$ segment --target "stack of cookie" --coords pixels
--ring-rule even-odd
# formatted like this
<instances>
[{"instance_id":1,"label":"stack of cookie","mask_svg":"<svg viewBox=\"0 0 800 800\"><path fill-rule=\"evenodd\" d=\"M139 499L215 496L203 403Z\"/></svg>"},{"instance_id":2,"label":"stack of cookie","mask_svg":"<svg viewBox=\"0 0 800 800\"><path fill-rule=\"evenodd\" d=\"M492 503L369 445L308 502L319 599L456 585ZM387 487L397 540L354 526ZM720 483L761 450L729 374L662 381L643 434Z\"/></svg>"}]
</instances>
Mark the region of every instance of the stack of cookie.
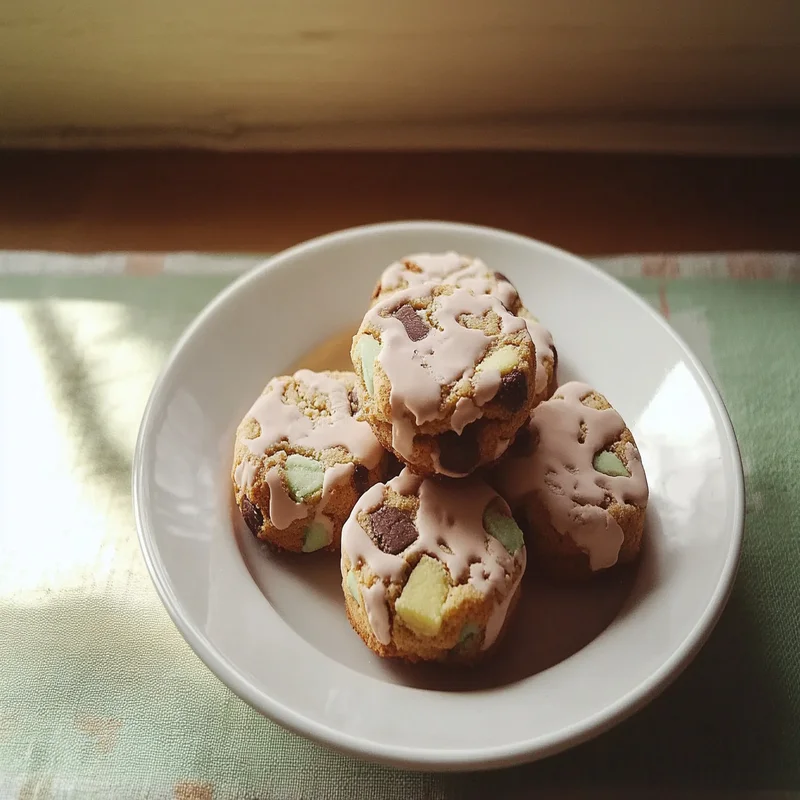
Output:
<instances>
[{"instance_id":1,"label":"stack of cookie","mask_svg":"<svg viewBox=\"0 0 800 800\"><path fill-rule=\"evenodd\" d=\"M342 586L347 617L366 645L381 656L420 660L474 662L496 645L516 605L529 556L540 572L562 579L581 580L638 557L649 490L632 433L604 397L585 384L568 383L557 389L558 356L550 333L527 311L511 281L479 260L452 252L410 256L389 266L382 275L351 348L354 372L300 372L272 379L237 429L233 474L236 501L249 528L261 540L290 551L341 550Z\"/></svg>"}]
</instances>

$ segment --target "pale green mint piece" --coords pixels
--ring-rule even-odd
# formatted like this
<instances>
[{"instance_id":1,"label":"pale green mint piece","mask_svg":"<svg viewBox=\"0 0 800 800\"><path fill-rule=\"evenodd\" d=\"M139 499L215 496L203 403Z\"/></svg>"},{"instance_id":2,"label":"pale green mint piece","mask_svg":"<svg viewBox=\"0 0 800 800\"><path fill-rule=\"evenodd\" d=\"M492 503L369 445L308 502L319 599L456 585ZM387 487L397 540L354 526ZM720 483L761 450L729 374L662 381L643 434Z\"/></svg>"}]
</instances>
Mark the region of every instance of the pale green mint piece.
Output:
<instances>
[{"instance_id":1,"label":"pale green mint piece","mask_svg":"<svg viewBox=\"0 0 800 800\"><path fill-rule=\"evenodd\" d=\"M357 577L354 569L350 569L347 574L346 582L349 591L354 600L358 603L360 602L360 596Z\"/></svg>"},{"instance_id":2,"label":"pale green mint piece","mask_svg":"<svg viewBox=\"0 0 800 800\"><path fill-rule=\"evenodd\" d=\"M458 643L462 645L466 644L470 640L477 636L480 632L479 626L473 622L468 622L464 624L460 633Z\"/></svg>"},{"instance_id":3,"label":"pale green mint piece","mask_svg":"<svg viewBox=\"0 0 800 800\"><path fill-rule=\"evenodd\" d=\"M373 336L365 334L360 337L358 344L358 349L361 361L362 369L362 375L367 391L371 397L374 393L374 362L378 355L381 349L381 344Z\"/></svg>"},{"instance_id":4,"label":"pale green mint piece","mask_svg":"<svg viewBox=\"0 0 800 800\"><path fill-rule=\"evenodd\" d=\"M630 477L630 473L617 455L609 451L601 451L595 455L593 462L594 469L599 472L608 476L615 477L623 476Z\"/></svg>"},{"instance_id":5,"label":"pale green mint piece","mask_svg":"<svg viewBox=\"0 0 800 800\"><path fill-rule=\"evenodd\" d=\"M327 527L319 522L313 522L306 527L303 536L302 552L314 552L330 544L331 540L331 536Z\"/></svg>"},{"instance_id":6,"label":"pale green mint piece","mask_svg":"<svg viewBox=\"0 0 800 800\"><path fill-rule=\"evenodd\" d=\"M290 495L295 502L303 502L309 497L322 488L325 469L322 463L311 458L295 454L288 456L285 463L284 472Z\"/></svg>"},{"instance_id":7,"label":"pale green mint piece","mask_svg":"<svg viewBox=\"0 0 800 800\"><path fill-rule=\"evenodd\" d=\"M499 541L510 554L514 555L524 544L523 534L513 518L498 511L494 504L490 503L484 512L483 521L483 526L488 533Z\"/></svg>"}]
</instances>

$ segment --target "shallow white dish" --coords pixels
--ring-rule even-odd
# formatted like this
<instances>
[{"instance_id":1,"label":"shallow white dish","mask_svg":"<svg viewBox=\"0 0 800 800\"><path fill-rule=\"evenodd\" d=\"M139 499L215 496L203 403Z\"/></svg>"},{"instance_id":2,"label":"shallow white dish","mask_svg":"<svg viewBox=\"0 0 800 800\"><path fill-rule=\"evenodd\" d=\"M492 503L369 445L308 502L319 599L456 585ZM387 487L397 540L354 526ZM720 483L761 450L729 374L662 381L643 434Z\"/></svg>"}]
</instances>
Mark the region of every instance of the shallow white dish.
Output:
<instances>
[{"instance_id":1,"label":"shallow white dish","mask_svg":"<svg viewBox=\"0 0 800 800\"><path fill-rule=\"evenodd\" d=\"M592 737L635 711L661 691L697 653L722 611L735 574L742 537L744 498L741 464L731 424L708 374L674 332L637 296L584 261L536 241L492 229L442 223L410 222L356 228L317 239L279 254L234 283L207 307L178 343L152 393L143 418L133 466L134 506L142 549L158 592L178 628L203 661L242 698L284 726L344 752L401 766L429 769L479 769L540 758ZM527 581L516 617L495 659L474 671L458 672L399 666L376 658L350 629L344 614L335 556L278 557L262 550L244 526L233 503L229 475L234 429L265 383L329 337L359 323L381 267L408 253L448 249L475 254L515 282L527 306L552 329L560 357L560 380L583 379L605 394L627 421L639 445L651 490L643 557L637 571L577 590L557 590Z\"/></svg>"}]
</instances>

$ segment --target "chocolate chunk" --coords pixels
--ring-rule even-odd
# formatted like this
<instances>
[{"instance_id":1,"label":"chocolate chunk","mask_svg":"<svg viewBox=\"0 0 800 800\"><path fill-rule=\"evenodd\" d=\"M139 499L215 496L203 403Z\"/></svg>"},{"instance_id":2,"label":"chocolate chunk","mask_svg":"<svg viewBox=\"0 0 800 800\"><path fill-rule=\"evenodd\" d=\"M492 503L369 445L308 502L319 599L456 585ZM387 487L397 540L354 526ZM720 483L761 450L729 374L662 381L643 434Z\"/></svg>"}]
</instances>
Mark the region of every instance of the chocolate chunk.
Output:
<instances>
[{"instance_id":1,"label":"chocolate chunk","mask_svg":"<svg viewBox=\"0 0 800 800\"><path fill-rule=\"evenodd\" d=\"M418 341L426 337L430 329L428 325L416 311L409 304L405 304L394 312L393 316L400 320L404 327L408 336L411 341Z\"/></svg>"},{"instance_id":2,"label":"chocolate chunk","mask_svg":"<svg viewBox=\"0 0 800 800\"><path fill-rule=\"evenodd\" d=\"M241 512L244 520L250 530L254 535L258 535L264 521L263 516L259 508L249 500L248 496L243 496L241 503Z\"/></svg>"},{"instance_id":3,"label":"chocolate chunk","mask_svg":"<svg viewBox=\"0 0 800 800\"><path fill-rule=\"evenodd\" d=\"M526 376L519 370L514 369L502 377L500 388L495 396L494 401L510 411L515 412L522 408L527 400L527 390L528 388Z\"/></svg>"},{"instance_id":4,"label":"chocolate chunk","mask_svg":"<svg viewBox=\"0 0 800 800\"><path fill-rule=\"evenodd\" d=\"M414 542L419 534L409 515L397 508L390 506L383 506L369 515L372 532L372 537L378 547L384 552L394 555L399 554Z\"/></svg>"},{"instance_id":5,"label":"chocolate chunk","mask_svg":"<svg viewBox=\"0 0 800 800\"><path fill-rule=\"evenodd\" d=\"M511 283L509 279L502 273L495 270L494 275L495 279L500 282L504 282Z\"/></svg>"},{"instance_id":6,"label":"chocolate chunk","mask_svg":"<svg viewBox=\"0 0 800 800\"><path fill-rule=\"evenodd\" d=\"M355 389L351 389L348 393L349 402L350 404L351 414L354 415L357 413L360 407L359 401L357 393Z\"/></svg>"},{"instance_id":7,"label":"chocolate chunk","mask_svg":"<svg viewBox=\"0 0 800 800\"><path fill-rule=\"evenodd\" d=\"M456 434L455 431L447 431L438 437L439 451L439 462L443 468L457 475L465 475L471 472L477 465L480 458L480 453L477 435L477 430L473 424L465 427L461 435Z\"/></svg>"},{"instance_id":8,"label":"chocolate chunk","mask_svg":"<svg viewBox=\"0 0 800 800\"><path fill-rule=\"evenodd\" d=\"M353 477L355 489L359 495L363 494L369 489L369 473L367 468L363 465L355 465Z\"/></svg>"}]
</instances>

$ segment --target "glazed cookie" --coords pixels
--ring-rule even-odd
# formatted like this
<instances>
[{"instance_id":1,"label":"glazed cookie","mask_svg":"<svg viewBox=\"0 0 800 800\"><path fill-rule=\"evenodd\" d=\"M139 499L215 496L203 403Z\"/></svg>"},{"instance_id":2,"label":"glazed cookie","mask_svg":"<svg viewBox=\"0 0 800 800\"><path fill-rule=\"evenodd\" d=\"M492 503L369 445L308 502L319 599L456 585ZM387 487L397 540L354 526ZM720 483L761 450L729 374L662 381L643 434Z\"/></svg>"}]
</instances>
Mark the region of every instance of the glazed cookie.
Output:
<instances>
[{"instance_id":1,"label":"glazed cookie","mask_svg":"<svg viewBox=\"0 0 800 800\"><path fill-rule=\"evenodd\" d=\"M524 318L535 347L537 364L534 397L534 406L551 397L557 386L557 354L551 333L545 326L524 307L516 288L503 273L492 270L481 260L452 252L437 254L424 253L409 256L392 264L384 270L373 292L373 304L397 291L426 282L446 283L469 289L476 294L491 294L499 299L508 310Z\"/></svg>"},{"instance_id":2,"label":"glazed cookie","mask_svg":"<svg viewBox=\"0 0 800 800\"><path fill-rule=\"evenodd\" d=\"M581 579L620 563L629 563L637 558L641 545L648 494L647 481L633 436L621 417L599 393L582 383L572 382L561 386L552 398L534 409L528 426L520 432L506 460L491 472L489 479L509 503L518 521L529 533L527 543L540 566L556 577Z\"/></svg>"},{"instance_id":3,"label":"glazed cookie","mask_svg":"<svg viewBox=\"0 0 800 800\"><path fill-rule=\"evenodd\" d=\"M446 283L471 290L474 294L493 294L513 313L517 313L522 305L518 292L511 282L501 273L492 270L481 260L450 251L436 254L424 253L408 256L392 264L384 270L373 292L373 303L378 301L399 290L429 282Z\"/></svg>"},{"instance_id":4,"label":"glazed cookie","mask_svg":"<svg viewBox=\"0 0 800 800\"><path fill-rule=\"evenodd\" d=\"M504 500L484 482L474 477L459 481L420 477L406 469L390 482L373 486L358 502L343 529L341 566L346 609L351 625L371 650L384 657L396 657L411 661L477 661L498 641L517 601L527 558L523 537Z\"/></svg>"},{"instance_id":5,"label":"glazed cookie","mask_svg":"<svg viewBox=\"0 0 800 800\"><path fill-rule=\"evenodd\" d=\"M447 284L425 283L393 293L369 310L353 340L351 354L358 379L358 389L364 412L380 443L418 474L440 474L459 478L498 458L527 418L534 399L536 362L534 348L524 320L509 312L497 298Z\"/></svg>"},{"instance_id":6,"label":"glazed cookie","mask_svg":"<svg viewBox=\"0 0 800 800\"><path fill-rule=\"evenodd\" d=\"M259 538L285 550L308 552L322 549L337 550L339 546L342 526L359 497L374 484L385 477L386 455L358 408L354 374L347 372L316 372L301 370L292 375L273 378L237 429L232 476L237 504L248 527Z\"/></svg>"}]
</instances>

